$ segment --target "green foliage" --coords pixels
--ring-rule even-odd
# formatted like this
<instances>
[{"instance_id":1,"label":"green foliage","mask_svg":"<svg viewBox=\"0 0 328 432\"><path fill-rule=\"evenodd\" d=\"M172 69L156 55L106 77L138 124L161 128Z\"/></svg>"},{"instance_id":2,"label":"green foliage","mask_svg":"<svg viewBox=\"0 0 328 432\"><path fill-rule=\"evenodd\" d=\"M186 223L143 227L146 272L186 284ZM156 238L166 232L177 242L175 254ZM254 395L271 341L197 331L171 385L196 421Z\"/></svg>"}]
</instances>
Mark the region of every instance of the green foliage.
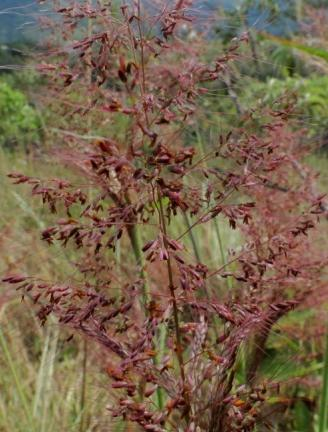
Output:
<instances>
[{"instance_id":1,"label":"green foliage","mask_svg":"<svg viewBox=\"0 0 328 432\"><path fill-rule=\"evenodd\" d=\"M0 80L0 115L1 119L0 128L0 145L5 147L12 148L19 146L24 147L28 146L32 144L37 144L40 140L40 120L36 110L29 104L25 95L20 91L13 88L6 82Z\"/></svg>"},{"instance_id":2,"label":"green foliage","mask_svg":"<svg viewBox=\"0 0 328 432\"><path fill-rule=\"evenodd\" d=\"M296 55L294 51L287 47L279 45L272 44L272 41L262 41L261 46L267 51L265 55L269 59L269 63L267 66L267 70L271 65L271 73L267 74L266 79L270 76L280 79L284 79L290 76L299 75L304 76L308 75L306 68L306 63L305 65L300 56Z\"/></svg>"},{"instance_id":3,"label":"green foliage","mask_svg":"<svg viewBox=\"0 0 328 432\"><path fill-rule=\"evenodd\" d=\"M293 77L289 77L284 80L274 79L270 79L265 83L260 83L254 80L250 81L247 86L245 85L241 96L242 104L249 107L251 102L256 102L261 104L272 103L285 95L289 95L296 99L296 111L302 126L303 124L308 127L311 136L317 135L323 133L327 130L327 124L328 108L327 104L328 96L328 76L312 76L311 78Z\"/></svg>"},{"instance_id":4,"label":"green foliage","mask_svg":"<svg viewBox=\"0 0 328 432\"><path fill-rule=\"evenodd\" d=\"M282 46L287 47L301 51L309 55L321 58L322 59L326 62L328 62L328 52L326 49L310 46L292 39L287 39L263 33L262 34L261 36L265 39L271 40Z\"/></svg>"},{"instance_id":5,"label":"green foliage","mask_svg":"<svg viewBox=\"0 0 328 432\"><path fill-rule=\"evenodd\" d=\"M24 64L26 61L29 53L31 53L33 49L33 45L27 42L25 43L18 42L16 43L12 43L0 45L0 65L7 67L10 71L14 64L15 66ZM0 35L0 40L3 44L4 40L5 39L1 38L1 32ZM6 68L3 70L7 70ZM1 20L0 23L1 26Z\"/></svg>"}]
</instances>

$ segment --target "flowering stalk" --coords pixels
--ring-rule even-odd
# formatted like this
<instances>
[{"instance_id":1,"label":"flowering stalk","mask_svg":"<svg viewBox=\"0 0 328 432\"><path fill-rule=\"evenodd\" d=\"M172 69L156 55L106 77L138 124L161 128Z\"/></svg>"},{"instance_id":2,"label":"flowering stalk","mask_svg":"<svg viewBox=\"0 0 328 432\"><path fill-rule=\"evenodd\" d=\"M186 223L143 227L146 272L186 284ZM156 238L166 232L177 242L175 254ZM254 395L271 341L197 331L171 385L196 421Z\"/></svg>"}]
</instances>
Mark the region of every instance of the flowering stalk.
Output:
<instances>
[{"instance_id":1,"label":"flowering stalk","mask_svg":"<svg viewBox=\"0 0 328 432\"><path fill-rule=\"evenodd\" d=\"M300 136L290 128L291 106L285 103L246 114L241 126L211 139L206 153L184 133L204 116L201 100L217 88L217 83L239 55L239 46L248 41L247 35L240 35L220 57L207 56L208 39L199 34L197 20L189 0L181 0L164 8L161 2L153 2L150 13L140 3L122 3L117 13L97 2L70 2L56 10L59 18L53 25L61 25L64 45L52 48L56 55L38 67L50 80L44 101L51 95L51 106L62 129L70 129L60 144L59 159L82 180L42 179L11 172L10 177L15 184L28 184L53 214L60 213L64 216L42 232L42 239L49 244L76 248L75 278L60 282L45 281L27 275L9 275L3 280L15 285L36 304L42 325L50 314L57 315L61 324L87 337L98 350L115 397L110 409L113 417L135 423L141 430L157 432L182 430L186 431L241 432L254 430L264 410L267 394L258 374L260 358L252 355L248 382L241 383L236 373L240 348L261 337L262 350L275 323L296 307L309 301L314 289L321 286L322 269L327 261L315 248L315 230L318 219L324 211L324 197L316 193L311 175L291 179L291 171L300 168L293 161L300 151ZM240 246L231 252L220 267L204 255L190 253L187 238L199 225L212 226L219 216L228 222L231 230L239 230ZM93 33L76 41L85 19L93 21ZM115 250L119 242L122 252L120 266L115 261ZM196 36L191 45L188 32L196 28ZM91 84L84 73L86 66L91 70ZM191 221L181 230L180 220ZM234 282L225 290L226 278ZM172 226L179 230L174 239Z\"/></svg>"}]
</instances>

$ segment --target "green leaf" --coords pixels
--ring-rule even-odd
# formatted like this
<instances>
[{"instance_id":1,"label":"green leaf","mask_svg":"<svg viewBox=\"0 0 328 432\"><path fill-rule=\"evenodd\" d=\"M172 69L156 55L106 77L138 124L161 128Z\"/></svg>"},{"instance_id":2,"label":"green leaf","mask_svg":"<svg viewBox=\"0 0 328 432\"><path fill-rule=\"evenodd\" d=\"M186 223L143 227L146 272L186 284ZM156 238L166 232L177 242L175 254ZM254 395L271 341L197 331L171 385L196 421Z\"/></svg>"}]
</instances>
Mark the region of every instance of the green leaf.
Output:
<instances>
[{"instance_id":1,"label":"green leaf","mask_svg":"<svg viewBox=\"0 0 328 432\"><path fill-rule=\"evenodd\" d=\"M294 416L295 422L295 431L300 432L307 432L311 431L312 417L311 411L304 401L300 400L297 400L295 404Z\"/></svg>"},{"instance_id":2,"label":"green leaf","mask_svg":"<svg viewBox=\"0 0 328 432\"><path fill-rule=\"evenodd\" d=\"M319 432L324 432L327 430L328 418L328 330L327 328L326 337L326 345L324 361L323 376L323 380L321 398L320 404L319 421Z\"/></svg>"},{"instance_id":3,"label":"green leaf","mask_svg":"<svg viewBox=\"0 0 328 432\"><path fill-rule=\"evenodd\" d=\"M318 57L328 62L328 51L322 48L315 47L309 46L301 42L291 39L287 39L276 36L262 32L261 31L260 35L263 39L270 40L277 43L277 44L299 50L308 54L312 56Z\"/></svg>"}]
</instances>

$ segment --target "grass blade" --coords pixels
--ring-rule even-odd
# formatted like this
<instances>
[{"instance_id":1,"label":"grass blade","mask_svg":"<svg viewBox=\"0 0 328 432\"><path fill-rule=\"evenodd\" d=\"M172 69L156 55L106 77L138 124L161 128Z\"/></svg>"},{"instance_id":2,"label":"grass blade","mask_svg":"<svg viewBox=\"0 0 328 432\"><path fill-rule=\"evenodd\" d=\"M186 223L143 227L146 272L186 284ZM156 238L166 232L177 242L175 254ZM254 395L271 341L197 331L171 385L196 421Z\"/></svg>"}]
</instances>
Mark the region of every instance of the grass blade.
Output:
<instances>
[{"instance_id":1,"label":"grass blade","mask_svg":"<svg viewBox=\"0 0 328 432\"><path fill-rule=\"evenodd\" d=\"M327 328L326 335L326 342L324 362L323 373L323 385L322 389L320 409L319 416L319 432L326 432L327 430L328 416L328 330Z\"/></svg>"},{"instance_id":2,"label":"grass blade","mask_svg":"<svg viewBox=\"0 0 328 432\"><path fill-rule=\"evenodd\" d=\"M20 380L12 357L4 334L0 327L0 344L5 356L8 365L14 380L19 398L21 402L28 424L30 425L31 431L35 431L32 417L29 407L28 401L26 397L25 393Z\"/></svg>"}]
</instances>

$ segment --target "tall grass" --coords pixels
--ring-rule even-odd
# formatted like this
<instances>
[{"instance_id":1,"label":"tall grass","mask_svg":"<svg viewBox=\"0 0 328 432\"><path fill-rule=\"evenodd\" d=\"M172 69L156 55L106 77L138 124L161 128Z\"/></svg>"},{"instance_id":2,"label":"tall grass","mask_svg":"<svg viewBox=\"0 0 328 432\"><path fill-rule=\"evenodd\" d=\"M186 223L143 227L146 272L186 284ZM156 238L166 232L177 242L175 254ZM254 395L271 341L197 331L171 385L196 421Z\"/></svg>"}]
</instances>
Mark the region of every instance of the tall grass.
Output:
<instances>
[{"instance_id":1,"label":"tall grass","mask_svg":"<svg viewBox=\"0 0 328 432\"><path fill-rule=\"evenodd\" d=\"M65 342L69 334L62 333L56 321L52 319L45 327L41 328L30 308L28 298L23 304L14 292L10 292L6 287L0 286L0 363L1 367L0 382L0 430L6 432L44 432L77 431L82 417L80 402L82 384L81 366L83 355L83 341ZM28 158L25 153L10 153L0 150L0 197L2 205L0 216L1 249L0 260L0 272L15 271L16 266L24 260L27 271L37 271L46 279L66 275L71 269L69 263L72 257L56 247L52 248L44 247L39 236L40 229L44 229L48 221L42 206L30 202L23 190L14 191L9 188L6 175L11 169L18 170L23 169L30 173L43 171L56 177L62 169L49 164L43 159ZM89 375L87 379L88 393L84 405L85 417L87 421L83 430L87 431L107 421L105 408L108 398L104 398L105 392L100 380L91 385ZM99 373L90 366L94 374Z\"/></svg>"},{"instance_id":2,"label":"tall grass","mask_svg":"<svg viewBox=\"0 0 328 432\"><path fill-rule=\"evenodd\" d=\"M81 423L81 388L82 382L81 365L83 361L83 341L65 342L67 336L60 335L57 323L52 320L43 330L39 326L32 312L11 295L3 286L1 290L0 337L0 361L1 365L0 384L0 430L13 432L78 431ZM9 265L14 270L17 261L27 256L29 270L33 269L42 272L44 278L54 277L53 269L56 265L56 278L60 269L65 274L68 270L66 263L68 257L57 249L45 247L32 231L33 227L42 228L48 222L42 208L36 202L32 205L22 190L11 191L4 176L2 177L1 197L3 208L1 223L2 236L0 265L2 273ZM300 368L292 358L282 360L275 354L270 356L270 362L262 370L263 375L271 377L273 370L278 372L274 375L284 382L296 377L323 376L322 394L317 393L318 400L321 399L321 408L318 422L321 432L326 431L327 401L327 352L324 364L315 361L310 367ZM112 422L106 414L105 408L109 401L107 389L103 387L101 378L92 384L97 373L97 369L92 368L92 358L88 367L89 373L86 378L88 389L86 399L83 405L85 422L83 431L101 430L103 424L110 425L112 431L123 431L121 423ZM215 227L210 230L198 226L194 232L197 238L189 238L190 251L195 246L194 255L211 262L217 260L224 264L222 255L220 256ZM58 168L46 166L43 161L29 160L23 155L14 155L1 152L1 169L4 174L13 168L23 168L29 172L45 170L49 176L49 169L53 169L53 176L58 175ZM221 238L224 248L238 245L238 239L229 237L229 230L221 223ZM182 219L170 227L173 235L185 228L186 221ZM279 335L273 335L270 344L277 345L280 351L286 345L286 341L281 344ZM301 351L300 343L286 340L295 354ZM293 319L285 320L282 326L289 326ZM159 345L162 353L164 344L162 335ZM15 215L14 223L8 220L8 215ZM294 415L303 415L300 409L295 411ZM241 374L239 383L245 381ZM40 267L40 256L44 264Z\"/></svg>"}]
</instances>

